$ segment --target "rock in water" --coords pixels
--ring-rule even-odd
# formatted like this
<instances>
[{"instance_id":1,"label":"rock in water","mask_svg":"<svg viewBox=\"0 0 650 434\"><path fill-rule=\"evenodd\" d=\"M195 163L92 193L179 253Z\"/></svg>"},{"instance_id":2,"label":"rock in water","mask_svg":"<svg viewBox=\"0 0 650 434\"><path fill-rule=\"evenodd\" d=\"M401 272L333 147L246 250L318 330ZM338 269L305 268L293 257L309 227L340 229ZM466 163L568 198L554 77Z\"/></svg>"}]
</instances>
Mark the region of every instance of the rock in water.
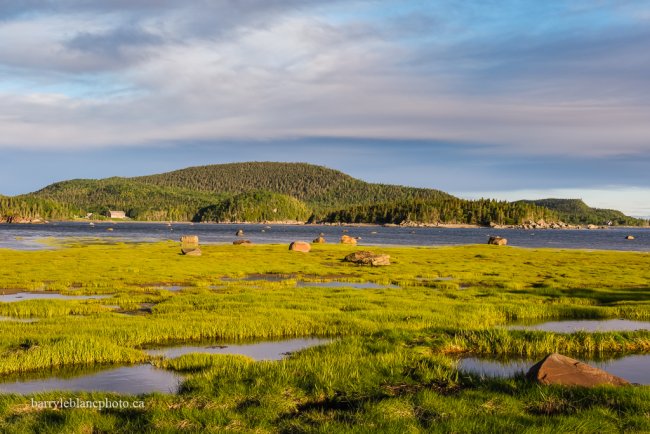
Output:
<instances>
[{"instance_id":1,"label":"rock in water","mask_svg":"<svg viewBox=\"0 0 650 434\"><path fill-rule=\"evenodd\" d=\"M241 229L240 229L236 232L236 236L244 236L244 231Z\"/></svg>"},{"instance_id":2,"label":"rock in water","mask_svg":"<svg viewBox=\"0 0 650 434\"><path fill-rule=\"evenodd\" d=\"M499 236L490 236L488 242L488 244L493 245L497 245L501 246L503 245L507 245L507 239Z\"/></svg>"},{"instance_id":3,"label":"rock in water","mask_svg":"<svg viewBox=\"0 0 650 434\"><path fill-rule=\"evenodd\" d=\"M322 236L320 236L312 241L314 242L312 243L321 244L326 243L326 239Z\"/></svg>"},{"instance_id":4,"label":"rock in water","mask_svg":"<svg viewBox=\"0 0 650 434\"><path fill-rule=\"evenodd\" d=\"M360 251L349 254L345 257L343 261L349 262L360 265L383 266L390 265L390 256L385 254L376 254L372 252L368 251Z\"/></svg>"},{"instance_id":5,"label":"rock in water","mask_svg":"<svg viewBox=\"0 0 650 434\"><path fill-rule=\"evenodd\" d=\"M572 386L593 387L603 385L623 386L631 384L626 380L611 374L605 371L591 366L574 359L567 357L557 353L554 353L547 356L532 367L527 374L528 378L545 385L559 385Z\"/></svg>"},{"instance_id":6,"label":"rock in water","mask_svg":"<svg viewBox=\"0 0 650 434\"><path fill-rule=\"evenodd\" d=\"M343 244L357 244L357 240L354 238L347 235L343 235L340 239L340 242Z\"/></svg>"},{"instance_id":7,"label":"rock in water","mask_svg":"<svg viewBox=\"0 0 650 434\"><path fill-rule=\"evenodd\" d=\"M245 239L241 239L233 241L233 245L250 245L253 243L249 240Z\"/></svg>"},{"instance_id":8,"label":"rock in water","mask_svg":"<svg viewBox=\"0 0 650 434\"><path fill-rule=\"evenodd\" d=\"M634 240L635 238L635 237L631 235L627 235L626 238L626 240Z\"/></svg>"},{"instance_id":9,"label":"rock in water","mask_svg":"<svg viewBox=\"0 0 650 434\"><path fill-rule=\"evenodd\" d=\"M293 241L289 246L289 250L294 251L305 252L305 253L310 251L312 246L308 243L303 241Z\"/></svg>"}]
</instances>

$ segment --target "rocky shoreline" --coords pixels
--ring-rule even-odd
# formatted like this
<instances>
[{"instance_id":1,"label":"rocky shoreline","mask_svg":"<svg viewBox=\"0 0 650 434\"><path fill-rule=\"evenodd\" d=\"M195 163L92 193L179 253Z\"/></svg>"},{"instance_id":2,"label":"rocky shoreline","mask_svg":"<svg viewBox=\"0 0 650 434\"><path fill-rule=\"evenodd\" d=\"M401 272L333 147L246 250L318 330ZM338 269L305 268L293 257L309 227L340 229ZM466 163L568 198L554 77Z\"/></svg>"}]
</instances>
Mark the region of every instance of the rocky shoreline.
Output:
<instances>
[{"instance_id":1,"label":"rocky shoreline","mask_svg":"<svg viewBox=\"0 0 650 434\"><path fill-rule=\"evenodd\" d=\"M621 227L639 228L644 226L625 226L595 225L591 224L583 225L572 225L561 221L555 222L547 222L543 220L533 221L527 221L520 225L501 225L494 223L486 226L482 225L447 223L428 223L409 221L404 221L398 224L392 223L379 224L371 223L340 223L320 222L308 223L300 221L276 221L242 222L235 221L219 222L203 222L199 223L184 221L147 221L125 220L101 220L76 219L72 220L56 220L63 222L82 222L105 223L134 224L214 224L247 225L299 225L322 226L369 227L394 227L417 228L449 228L453 229L468 228L516 229L533 230L545 230L549 229L560 230L589 230L606 229L614 227L623 228ZM38 218L9 217L5 216L0 219L0 224L46 224L51 222Z\"/></svg>"},{"instance_id":2,"label":"rocky shoreline","mask_svg":"<svg viewBox=\"0 0 650 434\"><path fill-rule=\"evenodd\" d=\"M327 226L372 226L395 227L422 228L482 228L505 229L522 229L527 230L550 229L575 230L584 230L607 229L614 226L605 225L595 225L591 224L585 225L573 225L565 223L561 221L555 222L546 222L542 219L537 221L527 221L520 225L501 225L493 223L486 226L482 225L444 223L426 223L410 221L404 221L399 224L389 223L384 224L350 223L321 223ZM622 226L615 226L616 227L624 227Z\"/></svg>"},{"instance_id":3,"label":"rocky shoreline","mask_svg":"<svg viewBox=\"0 0 650 434\"><path fill-rule=\"evenodd\" d=\"M2 216L0 219L0 224L46 224L50 222L44 219L36 218L26 218L14 216Z\"/></svg>"}]
</instances>

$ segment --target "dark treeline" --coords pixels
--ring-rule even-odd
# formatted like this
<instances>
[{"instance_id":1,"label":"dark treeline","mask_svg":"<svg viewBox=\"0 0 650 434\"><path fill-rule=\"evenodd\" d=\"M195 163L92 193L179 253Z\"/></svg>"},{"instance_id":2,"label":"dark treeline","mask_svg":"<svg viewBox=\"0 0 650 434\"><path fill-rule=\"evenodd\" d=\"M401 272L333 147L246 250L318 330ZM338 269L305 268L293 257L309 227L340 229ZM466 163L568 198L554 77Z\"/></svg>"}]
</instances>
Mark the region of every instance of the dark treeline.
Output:
<instances>
[{"instance_id":1,"label":"dark treeline","mask_svg":"<svg viewBox=\"0 0 650 434\"><path fill-rule=\"evenodd\" d=\"M514 225L521 224L529 220L535 221L542 219L549 221L557 221L557 213L548 209L529 204L517 203L484 199L472 201L454 198L435 202L418 200L405 202L376 204L368 206L357 206L327 214L323 220L330 223L347 222L354 223L399 224L403 222L442 223L486 225L493 223L501 225Z\"/></svg>"}]
</instances>

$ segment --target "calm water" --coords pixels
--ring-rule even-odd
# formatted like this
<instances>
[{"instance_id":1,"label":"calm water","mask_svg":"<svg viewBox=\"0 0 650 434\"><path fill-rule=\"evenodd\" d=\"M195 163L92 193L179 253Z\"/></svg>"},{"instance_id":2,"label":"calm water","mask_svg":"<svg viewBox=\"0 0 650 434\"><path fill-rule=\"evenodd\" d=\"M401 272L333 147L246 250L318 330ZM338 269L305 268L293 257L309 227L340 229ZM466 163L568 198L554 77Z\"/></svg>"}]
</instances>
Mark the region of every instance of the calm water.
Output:
<instances>
[{"instance_id":1,"label":"calm water","mask_svg":"<svg viewBox=\"0 0 650 434\"><path fill-rule=\"evenodd\" d=\"M99 391L130 394L139 394L156 392L169 393L176 393L184 377L169 370L159 369L147 363L133 366L101 368L59 370L54 372L27 374L4 380L0 385L0 393L11 393L26 394L57 390L66 391ZM331 342L332 340L313 338L287 340L233 345L183 345L145 350L150 355L172 358L191 353L228 354L239 354L248 356L256 360L280 360L289 353L313 346Z\"/></svg>"},{"instance_id":2,"label":"calm water","mask_svg":"<svg viewBox=\"0 0 650 434\"><path fill-rule=\"evenodd\" d=\"M48 378L32 378L28 377L0 383L0 393L12 393L25 394L52 391L85 391L89 392L98 391L131 394L139 394L156 392L169 393L176 393L183 377L173 372L157 368L147 364L122 367L115 367L98 371L78 370L68 371L64 370L54 373Z\"/></svg>"},{"instance_id":3,"label":"calm water","mask_svg":"<svg viewBox=\"0 0 650 434\"><path fill-rule=\"evenodd\" d=\"M234 233L240 228L244 230L245 238L255 243L288 243L295 240L311 241L322 232L328 242L336 242L344 234L360 238L359 245L414 245L425 246L479 244L486 243L489 235L505 236L512 246L650 251L650 228L613 228L602 230L534 230L475 228L464 229L381 227L374 226L362 227L352 227L309 225L271 225L270 229L265 225L205 224L174 224L170 227L163 223L97 223L93 226L82 222L56 222L40 225L0 224L0 247L19 249L29 249L48 248L36 240L44 238L88 237L99 238L104 242L178 240L181 235L198 235L202 243L230 243L237 238ZM625 235L634 235L635 240L625 240ZM115 230L108 232L109 227Z\"/></svg>"},{"instance_id":4,"label":"calm water","mask_svg":"<svg viewBox=\"0 0 650 434\"><path fill-rule=\"evenodd\" d=\"M158 348L145 350L149 355L173 358L192 353L227 354L235 354L248 356L256 360L280 360L289 353L313 346L330 343L330 339L308 338L296 339L233 345L225 344L215 344L192 346L194 345L183 345Z\"/></svg>"},{"instance_id":5,"label":"calm water","mask_svg":"<svg viewBox=\"0 0 650 434\"><path fill-rule=\"evenodd\" d=\"M509 329L524 330L534 330L563 333L571 333L580 331L593 332L622 331L629 331L646 330L650 331L650 322L644 321L636 321L620 319L614 319L610 320L566 320L521 324L514 324L508 327Z\"/></svg>"},{"instance_id":6,"label":"calm water","mask_svg":"<svg viewBox=\"0 0 650 434\"><path fill-rule=\"evenodd\" d=\"M174 291L174 292L183 290L185 288L184 286L176 285L171 285L169 286L156 286L152 287L153 289L160 290Z\"/></svg>"},{"instance_id":7,"label":"calm water","mask_svg":"<svg viewBox=\"0 0 650 434\"><path fill-rule=\"evenodd\" d=\"M365 282L361 283L357 282L347 282L337 281L323 282L319 282L297 281L297 287L314 287L337 288L344 288L367 289L398 289L399 286L392 284L385 285L369 282Z\"/></svg>"},{"instance_id":8,"label":"calm water","mask_svg":"<svg viewBox=\"0 0 650 434\"><path fill-rule=\"evenodd\" d=\"M514 358L506 360L468 357L460 359L458 366L460 371L471 373L487 377L491 377L504 378L511 377L519 373L527 373L529 369L541 359L536 360L530 359ZM616 359L602 360L598 360L578 359L590 365L604 370L610 373L625 379L632 383L642 384L646 385L650 384L650 355L645 354L643 355L632 355Z\"/></svg>"},{"instance_id":9,"label":"calm water","mask_svg":"<svg viewBox=\"0 0 650 434\"><path fill-rule=\"evenodd\" d=\"M373 289L397 289L400 287L391 283L386 285L369 282L346 282L333 280L325 282L317 281L296 281L296 287L314 287L337 288ZM286 281L294 277L289 275L267 275L252 275L241 278L237 278L225 277L220 280L228 282L253 281L252 282L260 281L271 282L281 282Z\"/></svg>"},{"instance_id":10,"label":"calm water","mask_svg":"<svg viewBox=\"0 0 650 434\"><path fill-rule=\"evenodd\" d=\"M0 302L18 302L28 300L50 299L65 300L101 299L112 297L112 295L81 295L77 296L63 295L58 293L38 292L19 292L17 293L0 295Z\"/></svg>"}]
</instances>

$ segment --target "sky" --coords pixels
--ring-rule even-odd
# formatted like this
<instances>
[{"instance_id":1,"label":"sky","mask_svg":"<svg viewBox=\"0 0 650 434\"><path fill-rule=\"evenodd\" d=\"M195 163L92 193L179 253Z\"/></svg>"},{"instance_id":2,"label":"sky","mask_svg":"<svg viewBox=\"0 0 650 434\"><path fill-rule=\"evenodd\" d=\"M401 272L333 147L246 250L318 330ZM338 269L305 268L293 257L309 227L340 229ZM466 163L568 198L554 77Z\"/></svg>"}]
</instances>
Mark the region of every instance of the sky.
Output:
<instances>
[{"instance_id":1,"label":"sky","mask_svg":"<svg viewBox=\"0 0 650 434\"><path fill-rule=\"evenodd\" d=\"M509 200L550 197L582 198L591 206L620 209L633 216L650 216L650 8L648 1L564 0L527 1L521 0L416 1L398 0L131 0L0 0L0 194L12 195L34 191L56 180L149 174L195 165L245 161L302 161L329 166L368 181L436 188L467 198L490 197Z\"/></svg>"}]
</instances>

